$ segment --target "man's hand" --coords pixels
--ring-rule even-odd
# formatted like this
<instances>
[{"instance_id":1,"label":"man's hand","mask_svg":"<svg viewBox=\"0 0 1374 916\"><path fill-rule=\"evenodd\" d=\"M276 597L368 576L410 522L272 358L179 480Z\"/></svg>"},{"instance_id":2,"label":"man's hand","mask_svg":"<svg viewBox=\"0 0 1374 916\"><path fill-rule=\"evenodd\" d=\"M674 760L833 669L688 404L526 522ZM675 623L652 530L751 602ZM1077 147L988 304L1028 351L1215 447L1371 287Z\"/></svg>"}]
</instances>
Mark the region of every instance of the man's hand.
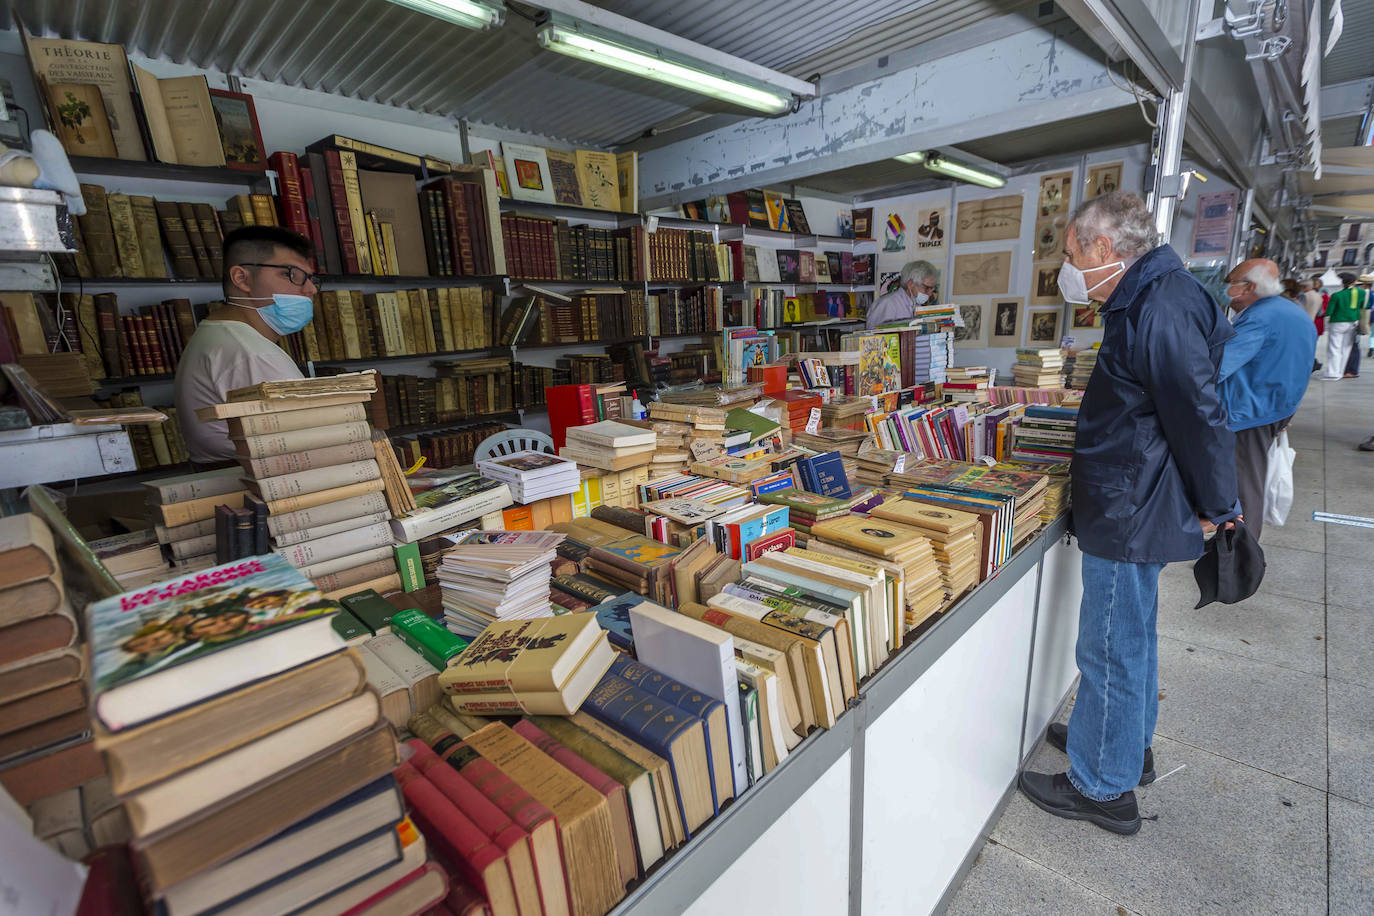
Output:
<instances>
[{"instance_id":1,"label":"man's hand","mask_svg":"<svg viewBox=\"0 0 1374 916\"><path fill-rule=\"evenodd\" d=\"M1199 517L1202 530L1205 536L1211 536L1216 530L1216 526L1207 519ZM1237 516L1234 520L1225 522L1222 527L1225 529L1230 529L1234 527L1235 521L1243 521L1243 516Z\"/></svg>"}]
</instances>

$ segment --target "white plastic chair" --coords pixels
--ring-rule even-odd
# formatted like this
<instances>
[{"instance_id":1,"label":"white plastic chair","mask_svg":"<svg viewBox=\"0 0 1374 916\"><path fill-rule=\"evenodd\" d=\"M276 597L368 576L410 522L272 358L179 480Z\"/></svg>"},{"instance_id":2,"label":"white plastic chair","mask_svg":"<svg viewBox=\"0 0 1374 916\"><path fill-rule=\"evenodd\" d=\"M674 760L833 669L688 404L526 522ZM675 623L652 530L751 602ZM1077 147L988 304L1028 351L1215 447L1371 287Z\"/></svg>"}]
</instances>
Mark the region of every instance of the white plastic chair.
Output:
<instances>
[{"instance_id":1,"label":"white plastic chair","mask_svg":"<svg viewBox=\"0 0 1374 916\"><path fill-rule=\"evenodd\" d=\"M528 450L552 454L556 452L554 441L549 435L539 431L515 428L502 431L487 437L476 447L473 458L474 462Z\"/></svg>"}]
</instances>

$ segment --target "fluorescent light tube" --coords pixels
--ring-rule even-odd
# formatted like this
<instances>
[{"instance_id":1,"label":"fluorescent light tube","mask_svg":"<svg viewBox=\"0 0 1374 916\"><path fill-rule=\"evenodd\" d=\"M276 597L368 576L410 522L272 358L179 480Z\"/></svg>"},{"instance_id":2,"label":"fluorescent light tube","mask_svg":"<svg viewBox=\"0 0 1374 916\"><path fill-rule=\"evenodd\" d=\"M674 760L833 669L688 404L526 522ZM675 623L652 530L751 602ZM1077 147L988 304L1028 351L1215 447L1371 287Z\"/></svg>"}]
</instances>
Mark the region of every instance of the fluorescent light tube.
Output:
<instances>
[{"instance_id":1,"label":"fluorescent light tube","mask_svg":"<svg viewBox=\"0 0 1374 916\"><path fill-rule=\"evenodd\" d=\"M596 35L555 21L545 25L536 34L543 48L575 58L660 82L746 108L770 114L779 114L792 108L791 94L767 89L712 73L689 64L670 60L658 49L637 49L625 43Z\"/></svg>"},{"instance_id":2,"label":"fluorescent light tube","mask_svg":"<svg viewBox=\"0 0 1374 916\"><path fill-rule=\"evenodd\" d=\"M482 31L499 27L504 19L504 7L474 0L389 0L394 4L467 28Z\"/></svg>"},{"instance_id":3,"label":"fluorescent light tube","mask_svg":"<svg viewBox=\"0 0 1374 916\"><path fill-rule=\"evenodd\" d=\"M926 158L926 154L920 151L894 156L895 160L908 164L921 164L925 162Z\"/></svg>"},{"instance_id":4,"label":"fluorescent light tube","mask_svg":"<svg viewBox=\"0 0 1374 916\"><path fill-rule=\"evenodd\" d=\"M995 173L948 158L935 150L913 152L893 157L898 161L909 164L919 164L931 171L984 187L993 188L1002 188L1006 182L1005 178Z\"/></svg>"}]
</instances>

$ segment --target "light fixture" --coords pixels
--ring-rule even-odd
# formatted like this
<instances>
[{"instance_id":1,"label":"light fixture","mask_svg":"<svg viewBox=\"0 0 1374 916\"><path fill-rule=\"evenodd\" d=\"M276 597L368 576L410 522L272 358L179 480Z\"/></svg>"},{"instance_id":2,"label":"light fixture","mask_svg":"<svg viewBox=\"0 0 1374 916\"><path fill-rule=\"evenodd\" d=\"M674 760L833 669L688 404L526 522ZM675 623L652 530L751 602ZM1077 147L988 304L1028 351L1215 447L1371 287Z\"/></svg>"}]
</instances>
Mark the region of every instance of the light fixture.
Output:
<instances>
[{"instance_id":1,"label":"light fixture","mask_svg":"<svg viewBox=\"0 0 1374 916\"><path fill-rule=\"evenodd\" d=\"M743 79L717 67L685 57L669 56L661 49L646 43L642 45L626 37L567 17L555 15L536 32L541 47L575 58L653 80L766 114L780 114L793 108L792 93L754 81Z\"/></svg>"},{"instance_id":2,"label":"light fixture","mask_svg":"<svg viewBox=\"0 0 1374 916\"><path fill-rule=\"evenodd\" d=\"M919 164L931 171L976 185L989 188L1002 188L1007 182L1003 176L951 158L935 150L929 150L897 155L895 160L908 164Z\"/></svg>"},{"instance_id":3,"label":"light fixture","mask_svg":"<svg viewBox=\"0 0 1374 916\"><path fill-rule=\"evenodd\" d=\"M479 0L389 0L394 4L470 29L482 31L499 27L504 22L504 6Z\"/></svg>"}]
</instances>

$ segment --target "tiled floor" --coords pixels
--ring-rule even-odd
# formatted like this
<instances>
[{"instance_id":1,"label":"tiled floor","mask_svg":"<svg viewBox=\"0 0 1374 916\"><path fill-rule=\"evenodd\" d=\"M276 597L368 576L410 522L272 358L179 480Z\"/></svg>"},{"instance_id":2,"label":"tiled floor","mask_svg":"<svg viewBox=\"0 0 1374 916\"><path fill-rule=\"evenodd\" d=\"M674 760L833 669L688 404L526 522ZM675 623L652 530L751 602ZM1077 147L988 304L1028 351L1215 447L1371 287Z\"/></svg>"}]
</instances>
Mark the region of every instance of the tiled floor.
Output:
<instances>
[{"instance_id":1,"label":"tiled floor","mask_svg":"<svg viewBox=\"0 0 1374 916\"><path fill-rule=\"evenodd\" d=\"M1314 510L1374 518L1374 455L1353 447L1374 432L1374 365L1357 380L1313 383L1289 433L1296 450L1294 507L1285 526L1264 529L1267 576L1257 596L1238 605L1193 609L1197 594L1189 563L1165 568L1160 590L1160 713L1154 746L1159 782L1137 791L1144 823L1138 835L1123 839L1086 823L1057 820L1015 795L946 912L958 914L1125 914L1224 913L1374 914L1374 530L1313 522ZM1044 773L1064 770L1068 758L1042 744L1028 766Z\"/></svg>"}]
</instances>

